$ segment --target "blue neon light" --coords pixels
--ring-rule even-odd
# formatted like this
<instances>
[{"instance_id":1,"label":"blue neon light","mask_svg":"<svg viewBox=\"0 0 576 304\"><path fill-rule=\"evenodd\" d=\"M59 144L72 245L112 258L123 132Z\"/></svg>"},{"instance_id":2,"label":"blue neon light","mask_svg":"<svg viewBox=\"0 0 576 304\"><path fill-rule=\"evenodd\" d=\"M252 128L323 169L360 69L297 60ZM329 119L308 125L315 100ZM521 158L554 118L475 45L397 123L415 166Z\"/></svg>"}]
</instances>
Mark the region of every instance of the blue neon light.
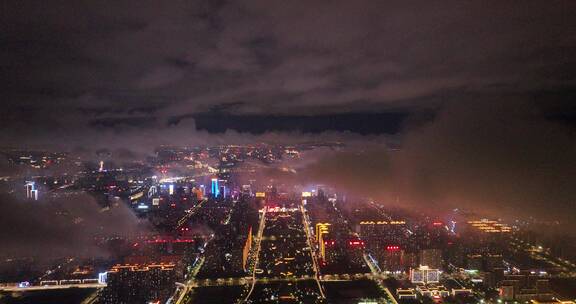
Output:
<instances>
[{"instance_id":1,"label":"blue neon light","mask_svg":"<svg viewBox=\"0 0 576 304\"><path fill-rule=\"evenodd\" d=\"M211 191L214 196L219 196L220 192L218 184L218 179L215 179L215 178L211 180Z\"/></svg>"}]
</instances>

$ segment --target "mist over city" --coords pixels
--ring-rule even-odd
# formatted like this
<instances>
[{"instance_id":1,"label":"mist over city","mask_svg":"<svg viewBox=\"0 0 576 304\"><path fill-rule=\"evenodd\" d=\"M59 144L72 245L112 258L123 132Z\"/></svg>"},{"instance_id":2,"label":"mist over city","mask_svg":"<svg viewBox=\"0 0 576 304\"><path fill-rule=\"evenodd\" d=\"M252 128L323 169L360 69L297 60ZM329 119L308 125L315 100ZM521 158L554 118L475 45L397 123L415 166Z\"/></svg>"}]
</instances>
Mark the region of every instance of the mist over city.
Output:
<instances>
[{"instance_id":1,"label":"mist over city","mask_svg":"<svg viewBox=\"0 0 576 304\"><path fill-rule=\"evenodd\" d=\"M0 4L0 75L2 79L0 117L0 303L26 304L203 303L567 304L576 302L576 120L575 93L576 5L570 1L491 2L487 1L258 1L194 0L161 2L151 1L6 1Z\"/></svg>"}]
</instances>

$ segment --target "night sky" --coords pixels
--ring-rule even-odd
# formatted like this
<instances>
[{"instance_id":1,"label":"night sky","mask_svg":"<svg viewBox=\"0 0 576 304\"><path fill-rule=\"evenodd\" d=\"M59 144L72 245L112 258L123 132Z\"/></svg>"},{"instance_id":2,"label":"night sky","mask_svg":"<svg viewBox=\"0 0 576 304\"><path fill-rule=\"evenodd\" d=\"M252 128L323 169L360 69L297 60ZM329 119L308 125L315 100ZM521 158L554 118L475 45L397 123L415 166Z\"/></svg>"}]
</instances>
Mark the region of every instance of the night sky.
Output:
<instances>
[{"instance_id":1,"label":"night sky","mask_svg":"<svg viewBox=\"0 0 576 304\"><path fill-rule=\"evenodd\" d=\"M2 102L0 125L3 145L21 145L107 143L107 139L136 137L137 143L144 131L148 137L164 138L169 133L189 141L228 131L253 134L272 132L341 132L364 135L397 134L414 120L428 119L452 104L504 103L520 101L523 108L534 108L548 118L570 122L574 121L574 107L576 48L576 3L572 1L232 1L207 0L203 1L113 1L3 1L0 8L0 67Z\"/></svg>"}]
</instances>

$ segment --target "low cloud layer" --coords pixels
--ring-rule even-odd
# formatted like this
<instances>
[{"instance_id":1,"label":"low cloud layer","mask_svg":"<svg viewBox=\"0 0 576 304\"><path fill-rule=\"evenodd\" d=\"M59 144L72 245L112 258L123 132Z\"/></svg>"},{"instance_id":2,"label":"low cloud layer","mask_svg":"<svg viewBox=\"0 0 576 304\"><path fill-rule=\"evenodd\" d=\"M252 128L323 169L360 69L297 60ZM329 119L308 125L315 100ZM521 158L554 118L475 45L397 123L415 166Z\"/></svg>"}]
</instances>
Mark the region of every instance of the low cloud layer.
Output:
<instances>
[{"instance_id":1,"label":"low cloud layer","mask_svg":"<svg viewBox=\"0 0 576 304\"><path fill-rule=\"evenodd\" d=\"M17 256L26 257L30 256L43 259L66 256L81 257L105 257L110 254L105 247L98 244L103 238L117 236L123 237L134 236L141 232L146 231L147 225L139 221L129 208L122 203L108 210L101 208L90 195L77 195L61 198L55 202L37 201L23 201L15 199L5 194L0 194L0 212L2 220L0 222L0 241L2 245L0 252L0 257L10 257Z\"/></svg>"},{"instance_id":2,"label":"low cloud layer","mask_svg":"<svg viewBox=\"0 0 576 304\"><path fill-rule=\"evenodd\" d=\"M399 204L404 207L415 207L421 210L441 213L454 208L467 209L497 217L513 218L530 216L545 220L559 220L569 224L576 208L576 144L573 130L559 123L547 120L538 109L525 102L487 102L483 103L454 104L445 108L431 121L411 127L407 127L398 150L365 147L364 151L358 147L349 152L339 153L323 158L301 170L301 174L313 180L323 181L364 197L372 197L386 204Z\"/></svg>"}]
</instances>

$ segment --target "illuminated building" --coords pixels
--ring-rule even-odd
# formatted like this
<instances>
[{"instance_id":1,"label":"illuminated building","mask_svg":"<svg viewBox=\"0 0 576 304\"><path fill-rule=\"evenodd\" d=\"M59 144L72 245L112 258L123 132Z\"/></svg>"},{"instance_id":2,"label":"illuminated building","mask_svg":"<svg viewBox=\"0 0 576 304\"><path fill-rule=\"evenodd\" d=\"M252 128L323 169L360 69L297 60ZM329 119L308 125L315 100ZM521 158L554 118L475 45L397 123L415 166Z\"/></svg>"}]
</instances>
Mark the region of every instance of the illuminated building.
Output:
<instances>
[{"instance_id":1,"label":"illuminated building","mask_svg":"<svg viewBox=\"0 0 576 304\"><path fill-rule=\"evenodd\" d=\"M334 240L328 239L324 239L324 236L323 238L324 258L324 262L326 262L326 264L329 264L337 262L339 257L340 257L340 251L336 250L336 243Z\"/></svg>"},{"instance_id":2,"label":"illuminated building","mask_svg":"<svg viewBox=\"0 0 576 304\"><path fill-rule=\"evenodd\" d=\"M243 270L245 271L247 270L246 265L247 267L247 260L249 256L249 253L252 247L253 238L252 237L252 227L250 227L248 232L248 236L245 244L243 248L242 265Z\"/></svg>"},{"instance_id":3,"label":"illuminated building","mask_svg":"<svg viewBox=\"0 0 576 304\"><path fill-rule=\"evenodd\" d=\"M533 300L544 301L548 301L553 300L554 295L551 290L548 279L541 278L537 275L525 274L521 274L517 275L506 275L503 281L500 282L499 295L501 300L511 300L524 302Z\"/></svg>"},{"instance_id":4,"label":"illuminated building","mask_svg":"<svg viewBox=\"0 0 576 304\"><path fill-rule=\"evenodd\" d=\"M155 186L151 186L148 191L148 198L150 198L156 195L158 191L157 192L157 187Z\"/></svg>"},{"instance_id":5,"label":"illuminated building","mask_svg":"<svg viewBox=\"0 0 576 304\"><path fill-rule=\"evenodd\" d=\"M106 273L105 278L107 286L103 291L100 298L103 304L122 303L145 303L157 301L164 302L171 294L177 278L175 264L167 264L135 265L115 265Z\"/></svg>"},{"instance_id":6,"label":"illuminated building","mask_svg":"<svg viewBox=\"0 0 576 304\"><path fill-rule=\"evenodd\" d=\"M381 263L383 270L392 271L403 271L403 252L398 245L389 245L384 252L381 260L384 263Z\"/></svg>"},{"instance_id":7,"label":"illuminated building","mask_svg":"<svg viewBox=\"0 0 576 304\"><path fill-rule=\"evenodd\" d=\"M510 300L514 300L514 286L510 285L505 285L507 286L501 286L499 289L499 298L502 300L508 301Z\"/></svg>"},{"instance_id":8,"label":"illuminated building","mask_svg":"<svg viewBox=\"0 0 576 304\"><path fill-rule=\"evenodd\" d=\"M32 181L28 181L25 185L26 191L26 198L29 199L34 200L38 200L38 190L36 187L36 183Z\"/></svg>"},{"instance_id":9,"label":"illuminated building","mask_svg":"<svg viewBox=\"0 0 576 304\"><path fill-rule=\"evenodd\" d=\"M410 274L410 279L412 283L424 283L425 281L425 274L423 270L417 269L411 269Z\"/></svg>"},{"instance_id":10,"label":"illuminated building","mask_svg":"<svg viewBox=\"0 0 576 304\"><path fill-rule=\"evenodd\" d=\"M219 195L220 193L222 196L223 197L227 197L228 195L228 188L222 183L220 187ZM221 182L223 182L222 180Z\"/></svg>"},{"instance_id":11,"label":"illuminated building","mask_svg":"<svg viewBox=\"0 0 576 304\"><path fill-rule=\"evenodd\" d=\"M500 254L489 254L484 257L485 259L485 270L490 271L494 271L498 269L502 269L504 266L503 260L503 256Z\"/></svg>"},{"instance_id":12,"label":"illuminated building","mask_svg":"<svg viewBox=\"0 0 576 304\"><path fill-rule=\"evenodd\" d=\"M398 299L402 300L405 299L416 300L417 298L417 296L414 290L415 289L409 288L411 289L397 289L397 293Z\"/></svg>"},{"instance_id":13,"label":"illuminated building","mask_svg":"<svg viewBox=\"0 0 576 304\"><path fill-rule=\"evenodd\" d=\"M153 198L152 201L152 205L155 206L159 206L160 204L160 198Z\"/></svg>"},{"instance_id":14,"label":"illuminated building","mask_svg":"<svg viewBox=\"0 0 576 304\"><path fill-rule=\"evenodd\" d=\"M424 285L420 285L416 287L416 289L421 296L424 297L432 297L434 298L447 297L451 294L450 293L444 286L440 285L438 286L434 285L428 286Z\"/></svg>"},{"instance_id":15,"label":"illuminated building","mask_svg":"<svg viewBox=\"0 0 576 304\"><path fill-rule=\"evenodd\" d=\"M196 195L196 199L198 200L202 200L204 195L202 188L193 188L192 192Z\"/></svg>"},{"instance_id":16,"label":"illuminated building","mask_svg":"<svg viewBox=\"0 0 576 304\"><path fill-rule=\"evenodd\" d=\"M218 180L217 178L212 178L211 181L211 192L214 197L220 196L219 195L220 192Z\"/></svg>"},{"instance_id":17,"label":"illuminated building","mask_svg":"<svg viewBox=\"0 0 576 304\"><path fill-rule=\"evenodd\" d=\"M439 249L425 249L421 251L420 256L420 265L427 266L431 268L433 268L438 269L442 267L442 251Z\"/></svg>"},{"instance_id":18,"label":"illuminated building","mask_svg":"<svg viewBox=\"0 0 576 304\"><path fill-rule=\"evenodd\" d=\"M202 192L202 196L205 196L206 194L206 189L205 185L200 185L200 191Z\"/></svg>"},{"instance_id":19,"label":"illuminated building","mask_svg":"<svg viewBox=\"0 0 576 304\"><path fill-rule=\"evenodd\" d=\"M38 200L38 190L36 189L32 190L31 191L31 199L36 200Z\"/></svg>"},{"instance_id":20,"label":"illuminated building","mask_svg":"<svg viewBox=\"0 0 576 304\"><path fill-rule=\"evenodd\" d=\"M468 296L473 294L473 290L468 288L453 288L452 291L452 296L460 296L458 295Z\"/></svg>"},{"instance_id":21,"label":"illuminated building","mask_svg":"<svg viewBox=\"0 0 576 304\"><path fill-rule=\"evenodd\" d=\"M105 273L99 273L98 278L98 283L101 284L106 284L107 280L107 272L103 272Z\"/></svg>"},{"instance_id":22,"label":"illuminated building","mask_svg":"<svg viewBox=\"0 0 576 304\"><path fill-rule=\"evenodd\" d=\"M320 256L324 261L326 257L325 250L325 244L323 235L329 233L329 229L330 223L317 223L315 227L315 232L316 240L318 244L320 252Z\"/></svg>"},{"instance_id":23,"label":"illuminated building","mask_svg":"<svg viewBox=\"0 0 576 304\"><path fill-rule=\"evenodd\" d=\"M264 192L256 192L255 195L256 198L264 198L266 197L266 193Z\"/></svg>"},{"instance_id":24,"label":"illuminated building","mask_svg":"<svg viewBox=\"0 0 576 304\"><path fill-rule=\"evenodd\" d=\"M35 183L33 182L26 182L25 186L26 192L26 198L30 199L31 197L32 199L32 193L31 191L35 189Z\"/></svg>"},{"instance_id":25,"label":"illuminated building","mask_svg":"<svg viewBox=\"0 0 576 304\"><path fill-rule=\"evenodd\" d=\"M482 220L478 220L468 221L468 224L480 231L486 233L508 233L512 232L512 228L509 226L505 224L495 220L481 219Z\"/></svg>"},{"instance_id":26,"label":"illuminated building","mask_svg":"<svg viewBox=\"0 0 576 304\"><path fill-rule=\"evenodd\" d=\"M438 283L439 281L439 277L440 273L438 269L433 269L426 266L420 266L419 268L410 270L410 279L412 283L417 283L415 284L421 283L425 284L432 283Z\"/></svg>"},{"instance_id":27,"label":"illuminated building","mask_svg":"<svg viewBox=\"0 0 576 304\"><path fill-rule=\"evenodd\" d=\"M348 241L347 252L348 257L351 263L357 265L361 265L364 261L364 257L363 259L364 254L366 245L365 241L360 239L353 239Z\"/></svg>"},{"instance_id":28,"label":"illuminated building","mask_svg":"<svg viewBox=\"0 0 576 304\"><path fill-rule=\"evenodd\" d=\"M419 266L418 261L418 254L413 252L410 252L402 251L402 264L404 269L402 270L407 270L411 268L414 268Z\"/></svg>"},{"instance_id":29,"label":"illuminated building","mask_svg":"<svg viewBox=\"0 0 576 304\"><path fill-rule=\"evenodd\" d=\"M438 283L440 278L440 271L437 269L428 269L426 272L426 283Z\"/></svg>"},{"instance_id":30,"label":"illuminated building","mask_svg":"<svg viewBox=\"0 0 576 304\"><path fill-rule=\"evenodd\" d=\"M472 270L483 270L483 259L482 255L476 254L478 255L468 255L467 258L467 269Z\"/></svg>"},{"instance_id":31,"label":"illuminated building","mask_svg":"<svg viewBox=\"0 0 576 304\"><path fill-rule=\"evenodd\" d=\"M504 268L503 260L503 256L499 254L483 254L485 255L477 254L471 254L467 256L467 269L473 270L490 271L492 272Z\"/></svg>"},{"instance_id":32,"label":"illuminated building","mask_svg":"<svg viewBox=\"0 0 576 304\"><path fill-rule=\"evenodd\" d=\"M404 229L406 222L403 220L387 220L380 219L376 220L364 220L357 222L354 226L356 231L360 237L368 242L371 249L379 255L384 253L387 245L392 244L402 244L405 238L404 233Z\"/></svg>"},{"instance_id":33,"label":"illuminated building","mask_svg":"<svg viewBox=\"0 0 576 304\"><path fill-rule=\"evenodd\" d=\"M251 185L247 184L246 185L242 185L242 194L250 196L251 194L252 196L252 192Z\"/></svg>"}]
</instances>

